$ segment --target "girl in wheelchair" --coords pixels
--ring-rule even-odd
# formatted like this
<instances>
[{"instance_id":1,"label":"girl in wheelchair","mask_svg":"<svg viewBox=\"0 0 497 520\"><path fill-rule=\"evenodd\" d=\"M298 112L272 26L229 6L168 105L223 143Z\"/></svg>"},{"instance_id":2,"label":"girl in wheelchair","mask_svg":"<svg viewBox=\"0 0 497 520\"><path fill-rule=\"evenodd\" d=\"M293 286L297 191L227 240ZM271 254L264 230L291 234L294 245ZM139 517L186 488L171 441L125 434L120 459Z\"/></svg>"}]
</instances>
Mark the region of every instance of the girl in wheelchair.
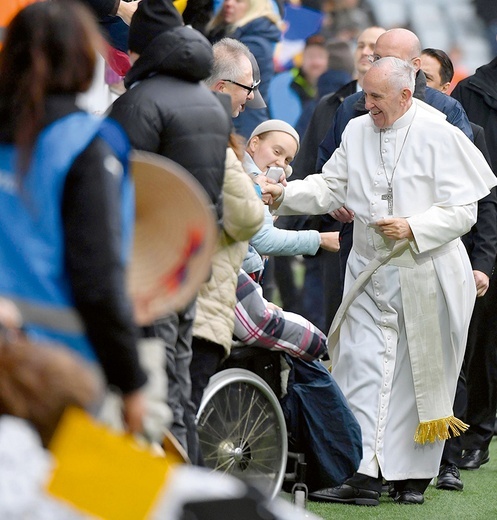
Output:
<instances>
[{"instance_id":1,"label":"girl in wheelchair","mask_svg":"<svg viewBox=\"0 0 497 520\"><path fill-rule=\"evenodd\" d=\"M356 471L362 456L361 435L360 428L343 395L329 372L320 360L328 358L327 338L317 327L301 316L281 309L263 298L262 289L247 272L241 269L238 276L237 297L234 336L238 341L235 345L260 347L260 354L256 348L254 357L263 356L266 350L281 352L281 363L284 367L282 389L276 391L284 414L289 436L289 450L304 453L308 469L306 483L310 492L339 485ZM263 268L262 259L253 256L250 263L244 262L244 268L256 273ZM236 346L232 350L232 356L236 358L237 350Z\"/></svg>"}]
</instances>

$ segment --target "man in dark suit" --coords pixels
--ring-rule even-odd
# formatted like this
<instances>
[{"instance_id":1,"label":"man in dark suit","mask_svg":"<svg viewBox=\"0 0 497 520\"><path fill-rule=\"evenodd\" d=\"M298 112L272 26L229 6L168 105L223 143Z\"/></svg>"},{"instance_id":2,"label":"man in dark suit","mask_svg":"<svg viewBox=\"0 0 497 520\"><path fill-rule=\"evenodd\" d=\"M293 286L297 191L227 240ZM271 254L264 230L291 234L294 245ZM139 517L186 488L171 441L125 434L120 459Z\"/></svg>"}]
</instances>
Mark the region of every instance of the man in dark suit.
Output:
<instances>
[{"instance_id":1,"label":"man in dark suit","mask_svg":"<svg viewBox=\"0 0 497 520\"><path fill-rule=\"evenodd\" d=\"M465 436L465 450L460 467L466 469L477 469L489 460L488 448L493 435L497 403L497 347L495 338L497 337L497 324L495 318L495 309L497 298L497 283L494 272L486 296L477 301L479 320L474 329L470 329L470 334L468 346L472 355L467 360L465 371L467 379L468 405L467 422L472 425ZM497 173L497 57L490 62L477 69L475 74L461 81L452 92L452 97L460 101L471 120L484 128L492 170Z\"/></svg>"},{"instance_id":2,"label":"man in dark suit","mask_svg":"<svg viewBox=\"0 0 497 520\"><path fill-rule=\"evenodd\" d=\"M490 429L477 423L481 413L485 413L489 405L489 390L496 386L487 380L488 371L483 368L492 365L496 350L494 342L495 330L489 337L488 329L493 320L486 315L490 303L493 308L496 291L495 280L492 276L497 254L497 197L494 187L489 195L479 202L477 223L462 239L467 249L472 265L478 295L470 326L464 364L459 377L453 411L471 425L469 430L460 437L451 438L446 441L436 486L438 489L453 490L463 490L463 483L460 477L459 468L476 469L482 464L488 461L488 445L492 436ZM428 48L421 52L421 68L426 76L428 86L446 93L453 76L454 70L450 59L444 51ZM484 128L471 122L475 144L482 152L490 165L491 161L485 139ZM495 400L489 419L495 418ZM463 455L463 446L467 449ZM492 423L487 421L489 427Z\"/></svg>"}]
</instances>

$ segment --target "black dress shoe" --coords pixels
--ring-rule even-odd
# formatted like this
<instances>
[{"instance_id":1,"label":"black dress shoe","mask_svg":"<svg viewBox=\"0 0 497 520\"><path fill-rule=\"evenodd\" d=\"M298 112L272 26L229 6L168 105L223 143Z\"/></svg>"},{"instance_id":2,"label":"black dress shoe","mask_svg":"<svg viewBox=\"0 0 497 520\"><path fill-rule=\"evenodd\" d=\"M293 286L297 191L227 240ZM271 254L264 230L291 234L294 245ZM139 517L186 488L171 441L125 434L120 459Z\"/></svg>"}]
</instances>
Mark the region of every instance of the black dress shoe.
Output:
<instances>
[{"instance_id":1,"label":"black dress shoe","mask_svg":"<svg viewBox=\"0 0 497 520\"><path fill-rule=\"evenodd\" d=\"M489 461L489 450L467 449L465 451L461 461L458 468L469 470L475 470L481 468L479 467Z\"/></svg>"},{"instance_id":2,"label":"black dress shoe","mask_svg":"<svg viewBox=\"0 0 497 520\"><path fill-rule=\"evenodd\" d=\"M462 491L464 486L460 478L460 474L459 470L456 465L452 464L446 464L441 467L437 480L436 487L437 489Z\"/></svg>"},{"instance_id":3,"label":"black dress shoe","mask_svg":"<svg viewBox=\"0 0 497 520\"><path fill-rule=\"evenodd\" d=\"M331 502L351 504L360 505L375 506L379 505L379 493L375 491L371 490L357 488L346 484L332 488L326 488L309 493L308 498L311 500L323 502Z\"/></svg>"},{"instance_id":4,"label":"black dress shoe","mask_svg":"<svg viewBox=\"0 0 497 520\"><path fill-rule=\"evenodd\" d=\"M401 504L424 504L424 496L422 492L409 490L405 490L401 492L398 492L394 499L395 502Z\"/></svg>"}]
</instances>

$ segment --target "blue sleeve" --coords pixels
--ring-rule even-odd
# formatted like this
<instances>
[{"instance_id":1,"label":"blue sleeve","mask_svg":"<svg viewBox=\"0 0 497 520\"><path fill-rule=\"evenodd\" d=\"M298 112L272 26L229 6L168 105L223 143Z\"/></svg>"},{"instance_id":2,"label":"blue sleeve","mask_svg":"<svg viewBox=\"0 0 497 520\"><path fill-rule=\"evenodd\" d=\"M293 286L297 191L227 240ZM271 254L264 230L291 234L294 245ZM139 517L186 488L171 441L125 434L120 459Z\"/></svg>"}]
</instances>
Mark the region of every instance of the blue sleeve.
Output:
<instances>
[{"instance_id":1,"label":"blue sleeve","mask_svg":"<svg viewBox=\"0 0 497 520\"><path fill-rule=\"evenodd\" d=\"M457 100L453 99L455 101L454 105L447 115L447 121L459 128L473 141L474 136L471 128L469 120L465 111L462 106Z\"/></svg>"},{"instance_id":2,"label":"blue sleeve","mask_svg":"<svg viewBox=\"0 0 497 520\"><path fill-rule=\"evenodd\" d=\"M473 134L469 120L464 109L459 101L441 92L427 86L425 93L425 102L437 109L445 114L448 122L457 127L467 136L473 141Z\"/></svg>"},{"instance_id":3,"label":"blue sleeve","mask_svg":"<svg viewBox=\"0 0 497 520\"><path fill-rule=\"evenodd\" d=\"M299 231L279 229L273 225L273 218L266 205L264 224L260 231L253 236L250 243L257 251L261 255L288 256L292 256L301 254L314 255L318 250L320 246L320 239L319 232L313 230Z\"/></svg>"}]
</instances>

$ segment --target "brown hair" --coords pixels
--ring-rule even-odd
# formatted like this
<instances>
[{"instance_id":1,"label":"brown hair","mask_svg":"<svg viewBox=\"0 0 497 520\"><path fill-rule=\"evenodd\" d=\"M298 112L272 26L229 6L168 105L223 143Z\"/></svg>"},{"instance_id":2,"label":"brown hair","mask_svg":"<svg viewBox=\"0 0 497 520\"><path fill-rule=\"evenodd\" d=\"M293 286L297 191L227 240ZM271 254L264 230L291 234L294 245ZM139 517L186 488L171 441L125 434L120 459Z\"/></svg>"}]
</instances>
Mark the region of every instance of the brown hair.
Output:
<instances>
[{"instance_id":1,"label":"brown hair","mask_svg":"<svg viewBox=\"0 0 497 520\"><path fill-rule=\"evenodd\" d=\"M232 148L236 155L239 160L243 162L245 146L244 140L242 136L232 131L229 137L228 146Z\"/></svg>"},{"instance_id":2,"label":"brown hair","mask_svg":"<svg viewBox=\"0 0 497 520\"><path fill-rule=\"evenodd\" d=\"M31 153L37 136L43 125L46 97L51 94L74 94L86 91L91 84L95 69L97 49L104 44L93 16L87 8L71 0L32 3L17 14L7 28L3 47L0 53L0 120L4 122L10 121L13 125L13 140L21 152L22 162L19 166L21 171L25 171L29 165Z\"/></svg>"},{"instance_id":3,"label":"brown hair","mask_svg":"<svg viewBox=\"0 0 497 520\"><path fill-rule=\"evenodd\" d=\"M103 392L101 383L95 372L81 359L66 347L31 343L21 334L9 330L0 334L0 415L7 414L22 418L31 422L39 433L44 446L47 447L66 407L71 405L83 408L88 408L95 404Z\"/></svg>"}]
</instances>

